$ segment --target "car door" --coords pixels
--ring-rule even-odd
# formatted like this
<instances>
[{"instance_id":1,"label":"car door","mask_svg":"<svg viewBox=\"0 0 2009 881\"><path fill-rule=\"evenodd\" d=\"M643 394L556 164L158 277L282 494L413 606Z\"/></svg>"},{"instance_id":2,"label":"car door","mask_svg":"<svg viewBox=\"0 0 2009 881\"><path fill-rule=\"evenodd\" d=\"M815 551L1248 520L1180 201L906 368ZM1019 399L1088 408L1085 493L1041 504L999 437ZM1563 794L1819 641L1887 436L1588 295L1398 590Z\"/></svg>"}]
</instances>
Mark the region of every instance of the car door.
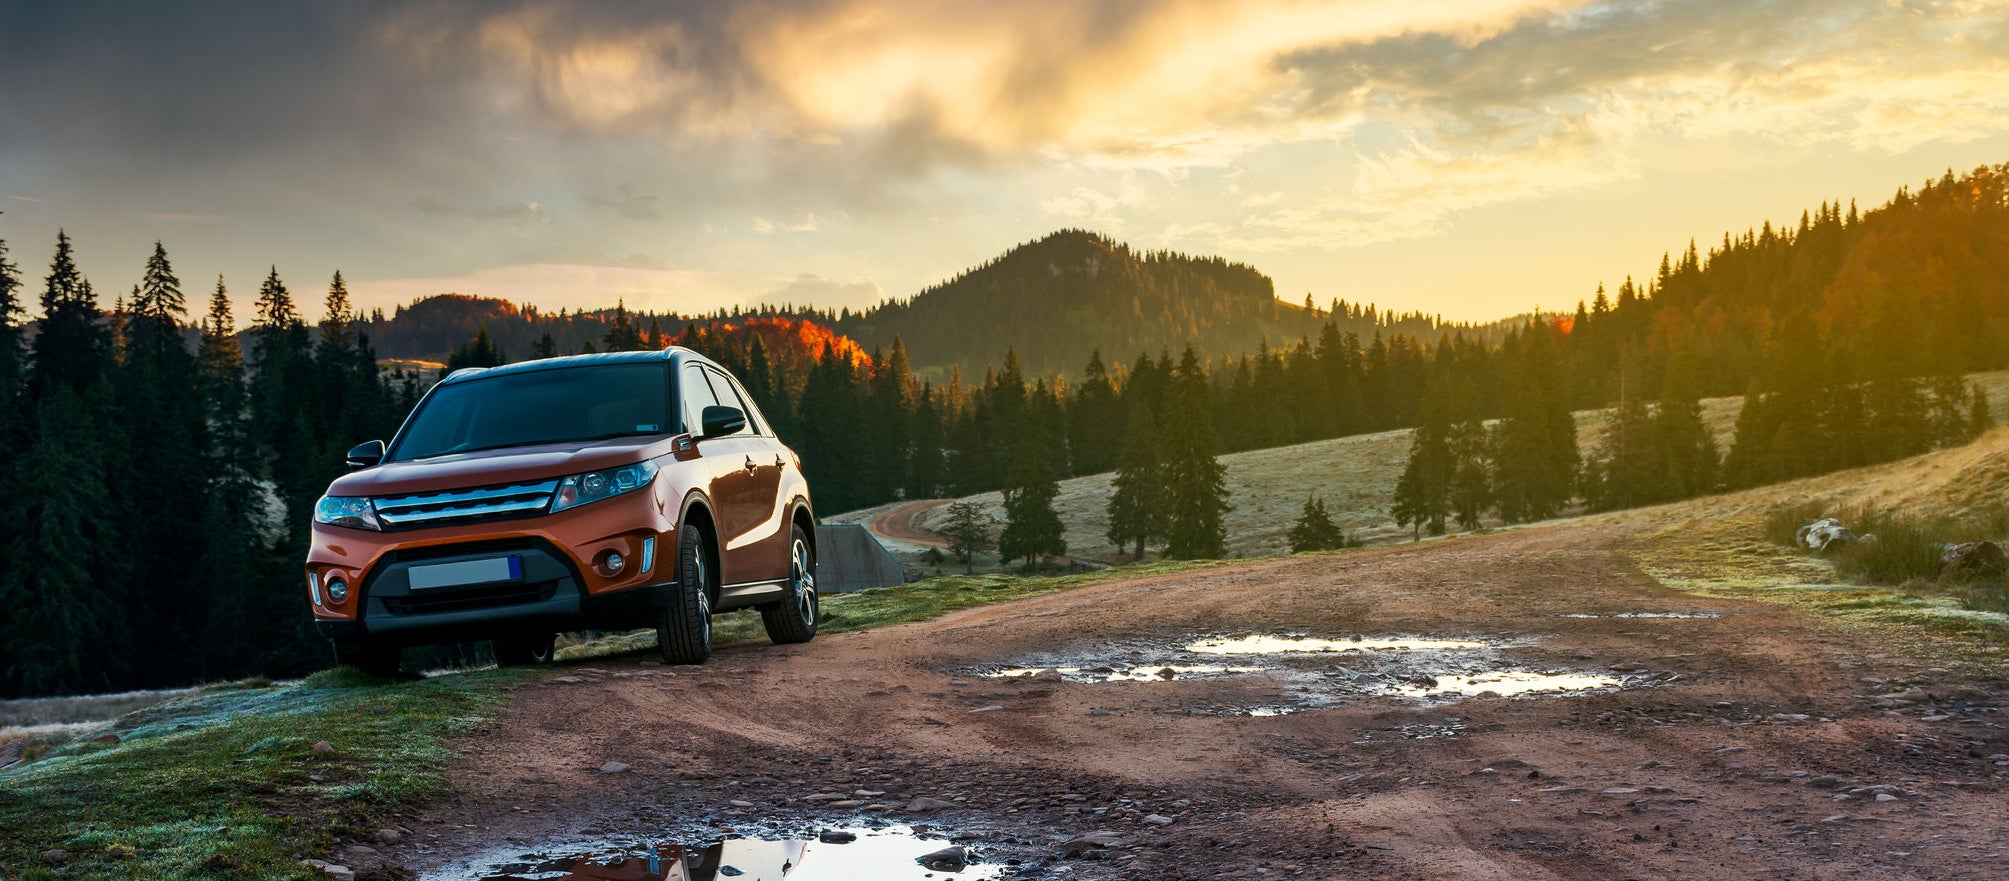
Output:
<instances>
[{"instance_id":1,"label":"car door","mask_svg":"<svg viewBox=\"0 0 2009 881\"><path fill-rule=\"evenodd\" d=\"M768 581L787 577L785 501L779 498L782 463L777 442L746 400L735 382L722 372L706 368L719 403L740 409L747 417L747 425L735 435L714 443L731 443L731 455L738 460L739 472L731 478L733 496L730 501L733 538L726 543L726 555L732 558L736 581Z\"/></svg>"},{"instance_id":2,"label":"car door","mask_svg":"<svg viewBox=\"0 0 2009 881\"><path fill-rule=\"evenodd\" d=\"M719 584L728 585L748 580L743 576L743 565L730 550L739 534L744 531L744 516L738 512L743 506L738 497L745 495L750 478L743 466L743 443L735 436L699 440L695 446L708 481L705 488L719 535L715 536L720 563ZM686 429L694 438L702 433L702 414L705 407L720 403L702 365L691 363L684 365L679 377L679 389Z\"/></svg>"}]
</instances>

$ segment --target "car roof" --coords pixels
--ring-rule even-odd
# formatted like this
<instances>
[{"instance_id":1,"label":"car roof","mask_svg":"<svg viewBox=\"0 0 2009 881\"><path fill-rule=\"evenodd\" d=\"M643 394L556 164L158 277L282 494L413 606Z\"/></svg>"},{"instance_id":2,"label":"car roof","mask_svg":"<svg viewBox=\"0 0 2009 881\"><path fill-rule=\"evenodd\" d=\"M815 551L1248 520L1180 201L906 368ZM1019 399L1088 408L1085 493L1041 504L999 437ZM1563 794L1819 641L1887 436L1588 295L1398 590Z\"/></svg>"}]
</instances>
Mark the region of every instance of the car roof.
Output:
<instances>
[{"instance_id":1,"label":"car roof","mask_svg":"<svg viewBox=\"0 0 2009 881\"><path fill-rule=\"evenodd\" d=\"M694 360L717 367L716 362L688 348L677 346L670 346L660 350L599 353L556 357L520 362L489 368L464 368L454 371L441 384L458 382L478 378L555 369L613 364L674 361L679 362Z\"/></svg>"}]
</instances>

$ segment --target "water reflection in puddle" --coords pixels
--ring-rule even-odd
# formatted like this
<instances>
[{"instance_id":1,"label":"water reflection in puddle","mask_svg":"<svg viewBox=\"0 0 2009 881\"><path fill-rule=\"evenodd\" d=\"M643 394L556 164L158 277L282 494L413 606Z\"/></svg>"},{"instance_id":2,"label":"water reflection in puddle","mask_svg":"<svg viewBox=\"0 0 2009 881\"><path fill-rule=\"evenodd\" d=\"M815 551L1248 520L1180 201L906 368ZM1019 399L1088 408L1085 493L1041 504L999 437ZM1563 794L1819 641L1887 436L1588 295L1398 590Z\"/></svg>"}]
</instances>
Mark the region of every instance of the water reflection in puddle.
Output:
<instances>
[{"instance_id":1,"label":"water reflection in puddle","mask_svg":"<svg viewBox=\"0 0 2009 881\"><path fill-rule=\"evenodd\" d=\"M1038 678L1045 674L1049 676L1056 675L1069 681L1082 682L1148 682L1234 674L1263 672L1266 668L1252 666L1174 665L1150 665L1122 668L1106 666L1087 668L1072 666L1042 667L1017 667L998 670L982 674L992 678Z\"/></svg>"},{"instance_id":2,"label":"water reflection in puddle","mask_svg":"<svg viewBox=\"0 0 2009 881\"><path fill-rule=\"evenodd\" d=\"M806 839L735 838L701 847L603 841L551 846L548 853L527 853L514 859L480 856L426 877L434 881L477 879L481 881L778 881L928 881L932 879L995 879L1006 870L1002 865L964 861L968 854L947 840L925 837L908 827L896 826L881 830L858 828L826 831Z\"/></svg>"},{"instance_id":3,"label":"water reflection in puddle","mask_svg":"<svg viewBox=\"0 0 2009 881\"><path fill-rule=\"evenodd\" d=\"M1188 644L1185 650L1208 655L1259 655L1301 653L1324 653L1358 651L1441 651L1484 648L1487 644L1479 641L1408 638L1375 638L1353 637L1346 639L1323 639L1300 636L1251 635L1246 637L1205 639Z\"/></svg>"},{"instance_id":4,"label":"water reflection in puddle","mask_svg":"<svg viewBox=\"0 0 2009 881\"><path fill-rule=\"evenodd\" d=\"M1503 670L1468 676L1438 676L1429 685L1420 682L1395 686L1393 693L1416 697L1433 697L1453 694L1471 696L1490 693L1505 696L1535 693L1582 691L1616 687L1623 684L1624 680L1615 676L1585 673L1542 673L1529 671Z\"/></svg>"},{"instance_id":5,"label":"water reflection in puddle","mask_svg":"<svg viewBox=\"0 0 2009 881\"><path fill-rule=\"evenodd\" d=\"M1439 702L1472 698L1561 696L1658 682L1641 671L1621 675L1534 665L1511 656L1529 645L1518 642L1401 636L1324 638L1299 633L1193 637L1171 642L1115 644L1077 653L1036 655L1021 659L1019 666L966 671L995 679L1090 684L1214 679L1221 684L1206 701L1181 705L1177 710L1188 714L1270 717L1326 708L1360 697L1397 697ZM1218 661L1234 657L1238 666Z\"/></svg>"}]
</instances>

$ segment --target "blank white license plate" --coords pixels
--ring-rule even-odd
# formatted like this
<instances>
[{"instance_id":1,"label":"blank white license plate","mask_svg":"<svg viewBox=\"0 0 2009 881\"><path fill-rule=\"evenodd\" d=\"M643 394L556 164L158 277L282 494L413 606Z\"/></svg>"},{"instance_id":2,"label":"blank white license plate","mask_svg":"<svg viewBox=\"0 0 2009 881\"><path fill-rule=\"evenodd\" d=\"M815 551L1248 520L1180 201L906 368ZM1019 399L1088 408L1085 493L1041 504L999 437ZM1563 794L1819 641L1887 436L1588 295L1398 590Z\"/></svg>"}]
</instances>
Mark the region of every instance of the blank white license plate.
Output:
<instances>
[{"instance_id":1,"label":"blank white license plate","mask_svg":"<svg viewBox=\"0 0 2009 881\"><path fill-rule=\"evenodd\" d=\"M407 571L411 589L423 589L460 586L522 580L520 557L506 557L416 566Z\"/></svg>"}]
</instances>

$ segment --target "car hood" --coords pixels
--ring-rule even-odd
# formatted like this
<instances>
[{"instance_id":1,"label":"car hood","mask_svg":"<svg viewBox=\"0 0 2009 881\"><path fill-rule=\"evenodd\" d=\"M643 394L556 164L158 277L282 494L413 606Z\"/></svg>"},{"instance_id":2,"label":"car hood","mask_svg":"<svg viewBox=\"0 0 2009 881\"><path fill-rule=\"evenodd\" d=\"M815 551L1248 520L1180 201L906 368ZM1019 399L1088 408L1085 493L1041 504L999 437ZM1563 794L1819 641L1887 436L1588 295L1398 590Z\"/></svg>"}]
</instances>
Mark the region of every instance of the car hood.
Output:
<instances>
[{"instance_id":1,"label":"car hood","mask_svg":"<svg viewBox=\"0 0 2009 881\"><path fill-rule=\"evenodd\" d=\"M572 442L493 449L389 463L357 471L336 479L330 486L327 494L341 496L380 496L444 491L552 479L588 471L618 467L670 454L678 438L655 436L612 439L587 443Z\"/></svg>"}]
</instances>

